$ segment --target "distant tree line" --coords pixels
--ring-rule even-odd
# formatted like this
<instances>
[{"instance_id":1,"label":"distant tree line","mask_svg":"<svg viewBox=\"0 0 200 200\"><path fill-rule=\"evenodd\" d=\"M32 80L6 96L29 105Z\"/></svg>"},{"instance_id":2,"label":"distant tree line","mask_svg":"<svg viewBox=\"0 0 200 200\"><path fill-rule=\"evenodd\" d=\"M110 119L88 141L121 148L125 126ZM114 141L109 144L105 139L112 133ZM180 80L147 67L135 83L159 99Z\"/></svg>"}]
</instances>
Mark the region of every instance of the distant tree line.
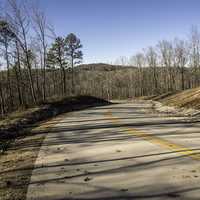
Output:
<instances>
[{"instance_id":1,"label":"distant tree line","mask_svg":"<svg viewBox=\"0 0 200 200\"><path fill-rule=\"evenodd\" d=\"M172 41L163 40L158 42L158 44L153 47L151 46L142 50L129 58L125 57L120 57L115 63L110 65L100 64L94 64L82 66L77 68L76 83L76 87L80 89L79 93L84 94L88 94L109 99L123 99L144 96L159 95L165 93L170 93L200 86L200 33L197 27L193 26L191 29L188 39L180 39L176 38Z\"/></svg>"},{"instance_id":2,"label":"distant tree line","mask_svg":"<svg viewBox=\"0 0 200 200\"><path fill-rule=\"evenodd\" d=\"M12 111L17 109L35 105L53 98L55 99L72 95L91 95L108 99L116 99L131 98L137 96L155 95L165 93L196 87L200 85L200 34L197 28L193 27L190 33L190 37L186 40L175 39L171 41L164 40L159 42L156 46L147 48L128 59L125 56L118 59L117 65L96 64L86 65L79 65L82 60L83 54L81 50L82 46L80 39L75 34L71 33L65 37L57 36L54 29L49 24L45 15L42 10L33 5L28 4L27 1L19 0L7 0L7 5L0 17L0 61L1 65L0 78L0 111L2 116Z\"/></svg>"},{"instance_id":3,"label":"distant tree line","mask_svg":"<svg viewBox=\"0 0 200 200\"><path fill-rule=\"evenodd\" d=\"M197 87L200 85L200 33L197 27L193 26L187 40L183 40L176 38L172 41L163 40L158 42L157 46L146 48L134 55L130 58L124 57L119 58L115 64L131 66L135 66L137 69L133 77L132 83L134 83L135 92L134 93L135 96L149 95L160 94L167 92L173 92L178 90L182 90L190 88Z\"/></svg>"}]
</instances>

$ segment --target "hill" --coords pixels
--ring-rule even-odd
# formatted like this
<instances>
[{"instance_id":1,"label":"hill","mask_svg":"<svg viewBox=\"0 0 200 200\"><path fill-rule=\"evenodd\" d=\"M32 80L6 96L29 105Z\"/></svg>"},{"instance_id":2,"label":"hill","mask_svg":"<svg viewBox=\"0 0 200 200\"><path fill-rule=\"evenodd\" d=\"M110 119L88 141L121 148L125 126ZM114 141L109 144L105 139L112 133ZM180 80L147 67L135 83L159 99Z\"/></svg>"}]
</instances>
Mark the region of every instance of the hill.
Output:
<instances>
[{"instance_id":1,"label":"hill","mask_svg":"<svg viewBox=\"0 0 200 200\"><path fill-rule=\"evenodd\" d=\"M113 65L102 63L92 63L90 64L83 64L76 67L76 69L88 71L113 71L120 70L135 69L135 67L131 66L114 65Z\"/></svg>"}]
</instances>

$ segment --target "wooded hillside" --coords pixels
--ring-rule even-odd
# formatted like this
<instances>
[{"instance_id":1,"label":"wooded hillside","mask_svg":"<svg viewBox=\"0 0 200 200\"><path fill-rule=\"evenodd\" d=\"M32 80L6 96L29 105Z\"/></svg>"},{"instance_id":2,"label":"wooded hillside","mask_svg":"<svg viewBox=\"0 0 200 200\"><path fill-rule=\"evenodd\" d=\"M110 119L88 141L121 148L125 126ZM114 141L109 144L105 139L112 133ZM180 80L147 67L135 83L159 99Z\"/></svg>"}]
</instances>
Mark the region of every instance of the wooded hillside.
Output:
<instances>
[{"instance_id":1,"label":"wooded hillside","mask_svg":"<svg viewBox=\"0 0 200 200\"><path fill-rule=\"evenodd\" d=\"M186 40L176 39L172 41L163 40L153 47L149 47L140 52L128 59L122 57L118 60L120 65L110 65L101 63L97 64L80 65L83 60L82 44L80 39L73 33L66 34L66 36L57 36L54 29L50 26L44 12L26 1L6 0L7 7L0 17L0 61L1 65L0 78L0 105L1 115L3 116L7 113L20 108L24 108L44 102L48 99L55 99L75 95L90 95L107 99L118 99L131 98L138 96L154 95L159 94L196 87L200 85L200 33L196 27L191 28L190 37Z\"/></svg>"}]
</instances>

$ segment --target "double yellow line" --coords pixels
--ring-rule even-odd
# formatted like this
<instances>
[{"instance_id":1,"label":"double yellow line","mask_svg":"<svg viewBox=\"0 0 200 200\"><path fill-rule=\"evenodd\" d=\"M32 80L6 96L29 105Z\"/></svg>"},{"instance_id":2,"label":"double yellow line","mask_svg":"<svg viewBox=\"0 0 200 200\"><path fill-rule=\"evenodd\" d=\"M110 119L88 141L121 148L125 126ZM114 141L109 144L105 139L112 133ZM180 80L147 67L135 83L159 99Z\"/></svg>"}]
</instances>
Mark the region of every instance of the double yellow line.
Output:
<instances>
[{"instance_id":1,"label":"double yellow line","mask_svg":"<svg viewBox=\"0 0 200 200\"><path fill-rule=\"evenodd\" d=\"M155 144L156 144L162 147L170 150L175 151L175 152L180 154L191 158L194 160L200 161L200 152L198 153L194 152L192 149L188 148L185 147L171 142L167 140L160 138L156 136L153 136L149 134L139 130L132 128L123 128L122 130L127 133L131 135L133 135L137 137L152 143ZM114 117L111 112L112 111L108 111L106 114L106 115L113 123L117 123L121 121L120 120L118 117Z\"/></svg>"}]
</instances>

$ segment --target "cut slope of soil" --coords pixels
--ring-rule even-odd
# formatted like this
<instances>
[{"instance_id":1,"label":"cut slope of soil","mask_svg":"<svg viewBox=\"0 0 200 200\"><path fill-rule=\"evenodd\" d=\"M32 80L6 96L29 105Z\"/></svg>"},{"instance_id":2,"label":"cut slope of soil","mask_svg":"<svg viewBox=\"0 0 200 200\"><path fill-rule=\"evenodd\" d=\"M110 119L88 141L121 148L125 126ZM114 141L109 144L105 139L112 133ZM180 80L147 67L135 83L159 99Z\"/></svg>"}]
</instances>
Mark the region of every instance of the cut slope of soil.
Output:
<instances>
[{"instance_id":1,"label":"cut slope of soil","mask_svg":"<svg viewBox=\"0 0 200 200\"><path fill-rule=\"evenodd\" d=\"M159 112L169 113L187 116L198 117L200 114L200 87L196 87L198 88L188 89L183 91L175 92L170 92L159 95L149 96L139 97L139 99L145 100L149 100L153 101L154 107L155 110Z\"/></svg>"},{"instance_id":2,"label":"cut slope of soil","mask_svg":"<svg viewBox=\"0 0 200 200\"><path fill-rule=\"evenodd\" d=\"M200 109L200 87L192 89L190 89L180 92L179 92L175 94L169 95L164 98L157 99L157 100L166 105L173 106L181 108L182 107L187 108Z\"/></svg>"}]
</instances>

